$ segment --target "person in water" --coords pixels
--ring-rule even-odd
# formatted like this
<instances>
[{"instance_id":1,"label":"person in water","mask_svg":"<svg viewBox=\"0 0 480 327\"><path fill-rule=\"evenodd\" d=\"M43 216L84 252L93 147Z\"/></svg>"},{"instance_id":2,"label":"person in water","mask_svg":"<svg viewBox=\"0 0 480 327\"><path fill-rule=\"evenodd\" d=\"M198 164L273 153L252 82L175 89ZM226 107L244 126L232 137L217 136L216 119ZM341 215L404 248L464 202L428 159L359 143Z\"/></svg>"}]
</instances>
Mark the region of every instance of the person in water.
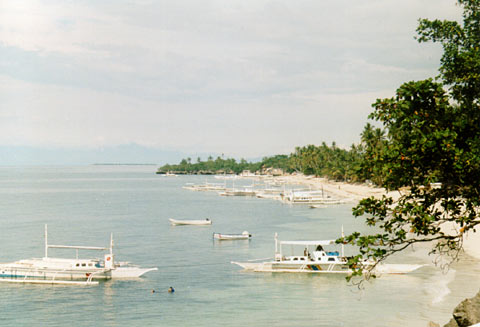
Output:
<instances>
[{"instance_id":1,"label":"person in water","mask_svg":"<svg viewBox=\"0 0 480 327\"><path fill-rule=\"evenodd\" d=\"M169 293L174 293L175 291L173 287L170 287L168 290Z\"/></svg>"}]
</instances>

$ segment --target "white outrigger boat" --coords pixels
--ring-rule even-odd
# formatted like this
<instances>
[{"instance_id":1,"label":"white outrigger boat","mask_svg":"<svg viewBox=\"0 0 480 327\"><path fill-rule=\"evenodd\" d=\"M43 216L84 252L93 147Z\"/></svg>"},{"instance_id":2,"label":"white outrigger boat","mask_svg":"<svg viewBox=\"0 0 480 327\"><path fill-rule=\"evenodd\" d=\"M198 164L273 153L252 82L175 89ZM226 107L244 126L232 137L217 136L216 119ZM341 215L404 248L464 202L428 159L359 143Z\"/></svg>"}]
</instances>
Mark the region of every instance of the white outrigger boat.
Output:
<instances>
[{"instance_id":1,"label":"white outrigger boat","mask_svg":"<svg viewBox=\"0 0 480 327\"><path fill-rule=\"evenodd\" d=\"M244 188L238 188L226 189L223 191L218 193L219 195L224 196L255 196L256 192L253 188L246 187Z\"/></svg>"},{"instance_id":2,"label":"white outrigger boat","mask_svg":"<svg viewBox=\"0 0 480 327\"><path fill-rule=\"evenodd\" d=\"M238 234L229 234L213 233L213 238L219 240L248 240L253 236L247 231L242 232L244 233Z\"/></svg>"},{"instance_id":3,"label":"white outrigger boat","mask_svg":"<svg viewBox=\"0 0 480 327\"><path fill-rule=\"evenodd\" d=\"M42 258L36 258L21 260L11 263L0 263L0 282L23 283L52 284L85 285L95 285L99 283L92 279L116 279L137 278L150 271L156 270L159 268L142 268L123 262L115 262L113 251L113 234L111 235L110 248L85 246L52 245L48 243L47 225L45 225L45 256ZM76 258L72 259L48 257L48 248L75 249L77 253ZM99 259L78 259L78 250L85 250L108 251L103 260Z\"/></svg>"},{"instance_id":4,"label":"white outrigger boat","mask_svg":"<svg viewBox=\"0 0 480 327\"><path fill-rule=\"evenodd\" d=\"M307 204L312 206L317 205L337 205L349 203L353 200L347 199L333 198L329 195L325 194L324 190L292 190L282 194L284 203L295 205L298 204Z\"/></svg>"},{"instance_id":5,"label":"white outrigger boat","mask_svg":"<svg viewBox=\"0 0 480 327\"><path fill-rule=\"evenodd\" d=\"M175 226L176 225L211 225L212 223L212 221L211 220L207 218L202 220L178 220L171 218L169 220L171 224Z\"/></svg>"},{"instance_id":6,"label":"white outrigger boat","mask_svg":"<svg viewBox=\"0 0 480 327\"><path fill-rule=\"evenodd\" d=\"M238 262L232 261L232 263L240 266L248 271L261 272L284 272L307 273L333 273L348 274L352 272L347 263L348 259L344 254L343 244L340 254L338 251L327 251L322 247L336 244L335 240L305 241L278 241L276 233L275 235L275 256L273 261L259 262ZM378 264L375 266L375 261L366 260L362 262L365 272L374 267L373 273L402 274L411 272L423 266L416 264ZM284 246L289 246L293 249L294 246L301 247L304 249L303 255L285 255Z\"/></svg>"}]
</instances>

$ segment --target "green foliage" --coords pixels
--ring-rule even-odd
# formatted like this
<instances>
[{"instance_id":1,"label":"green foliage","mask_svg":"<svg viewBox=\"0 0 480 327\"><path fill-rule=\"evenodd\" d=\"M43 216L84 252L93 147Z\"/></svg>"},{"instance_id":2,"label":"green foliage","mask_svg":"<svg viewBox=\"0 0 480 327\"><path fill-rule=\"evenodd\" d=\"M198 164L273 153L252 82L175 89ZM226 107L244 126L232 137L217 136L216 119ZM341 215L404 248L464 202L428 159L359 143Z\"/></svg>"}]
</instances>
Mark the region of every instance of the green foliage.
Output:
<instances>
[{"instance_id":1,"label":"green foliage","mask_svg":"<svg viewBox=\"0 0 480 327\"><path fill-rule=\"evenodd\" d=\"M333 180L356 182L365 180L359 172L362 166L363 156L362 147L353 145L350 150L339 149L334 142L330 148L323 142L321 146L310 145L303 147L297 147L291 157L291 166L293 170L301 172L306 175L313 175L322 177L326 177Z\"/></svg>"},{"instance_id":2,"label":"green foliage","mask_svg":"<svg viewBox=\"0 0 480 327\"><path fill-rule=\"evenodd\" d=\"M367 174L363 173L364 161L363 145L352 145L350 150L339 149L334 142L330 148L324 143L320 146L309 145L305 147L297 147L294 153L290 155L277 155L269 157L264 157L261 162L253 163L249 163L244 159L237 163L234 159L223 159L219 157L215 160L210 156L206 162L202 161L198 158L196 163L192 163L188 158L183 160L177 165L165 165L159 168L159 172L166 172L171 171L187 173L240 173L244 170L249 170L252 172L260 172L268 168L281 168L285 173L301 172L307 175L312 175L324 177L335 180L340 181L363 182Z\"/></svg>"},{"instance_id":3,"label":"green foliage","mask_svg":"<svg viewBox=\"0 0 480 327\"><path fill-rule=\"evenodd\" d=\"M463 27L458 22L421 19L417 31L419 35L418 40L422 42L432 41L441 43L444 50L441 60L440 75L445 84L451 86L452 96L458 103L468 106L474 103L478 104L478 98L480 94L480 50L479 46L480 42L480 2L477 0L458 0L459 5L463 6L464 10L463 15Z\"/></svg>"},{"instance_id":4,"label":"green foliage","mask_svg":"<svg viewBox=\"0 0 480 327\"><path fill-rule=\"evenodd\" d=\"M390 190L395 190L404 186L427 185L433 182L437 182L440 174L450 168L454 154L453 150L457 133L451 125L456 110L449 105L447 96L441 85L430 80L406 83L397 90L397 97L389 99L380 99L373 105L375 110L369 117L382 122L387 131L387 137L378 151L376 156L370 160L372 165L378 169L378 173L381 177L383 186Z\"/></svg>"},{"instance_id":5,"label":"green foliage","mask_svg":"<svg viewBox=\"0 0 480 327\"><path fill-rule=\"evenodd\" d=\"M177 165L173 165L167 164L159 168L158 172L173 172L190 174L197 173L203 174L226 173L230 174L234 173L238 174L245 170L258 171L261 167L261 163L248 163L245 159L241 159L238 163L234 158L224 159L217 157L214 161L213 157L209 156L207 161L202 161L199 157L195 163L191 162L190 158L184 159Z\"/></svg>"},{"instance_id":6,"label":"green foliage","mask_svg":"<svg viewBox=\"0 0 480 327\"><path fill-rule=\"evenodd\" d=\"M362 160L360 160L360 164L359 173L364 179L369 179L378 185L381 185L383 182L382 166L376 164L381 154L385 141L385 135L384 131L379 128L375 128L368 122L361 135L362 144L364 149L363 154Z\"/></svg>"},{"instance_id":7,"label":"green foliage","mask_svg":"<svg viewBox=\"0 0 480 327\"><path fill-rule=\"evenodd\" d=\"M398 89L394 98L377 100L370 118L381 122L385 136L378 148L367 144L365 164L386 189L391 190L404 189L397 201L388 197L363 199L353 211L356 217L366 215L366 224L376 227L381 233L366 236L355 233L338 240L359 246L360 255L349 264L357 273L362 271L361 260L372 259L379 261L416 243L431 242L431 252L457 259L462 246L464 233L475 230L480 221L478 210L480 203L480 52L480 2L476 0L458 0L459 4L464 7L463 26L456 22L421 19L417 30L420 42L432 41L442 43L444 51L441 61L439 83L429 80L405 83ZM457 227L456 231L446 233L442 226L449 223ZM371 130L370 126L364 136L370 138Z\"/></svg>"}]
</instances>

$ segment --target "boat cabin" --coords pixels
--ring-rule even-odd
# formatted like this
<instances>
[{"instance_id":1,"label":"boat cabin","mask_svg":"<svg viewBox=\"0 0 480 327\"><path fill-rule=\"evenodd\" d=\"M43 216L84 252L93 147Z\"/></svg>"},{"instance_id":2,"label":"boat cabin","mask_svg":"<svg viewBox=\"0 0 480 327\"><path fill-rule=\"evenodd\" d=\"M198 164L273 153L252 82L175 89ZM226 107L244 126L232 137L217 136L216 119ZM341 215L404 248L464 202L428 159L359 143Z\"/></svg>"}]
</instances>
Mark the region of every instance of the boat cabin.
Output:
<instances>
[{"instance_id":1,"label":"boat cabin","mask_svg":"<svg viewBox=\"0 0 480 327\"><path fill-rule=\"evenodd\" d=\"M99 260L74 260L76 261L72 263L72 267L77 269L98 268L102 268L104 267L104 263Z\"/></svg>"},{"instance_id":2,"label":"boat cabin","mask_svg":"<svg viewBox=\"0 0 480 327\"><path fill-rule=\"evenodd\" d=\"M337 251L327 251L322 247L329 245L336 245L335 240L309 241L285 241L279 242L276 238L275 255L275 261L279 261L298 262L298 263L305 262L328 263L343 263L347 261L343 254L343 246L342 249L342 255ZM303 247L303 255L295 254L295 250L301 249ZM289 252L292 254L290 255L285 255ZM288 251L287 247L291 250Z\"/></svg>"}]
</instances>

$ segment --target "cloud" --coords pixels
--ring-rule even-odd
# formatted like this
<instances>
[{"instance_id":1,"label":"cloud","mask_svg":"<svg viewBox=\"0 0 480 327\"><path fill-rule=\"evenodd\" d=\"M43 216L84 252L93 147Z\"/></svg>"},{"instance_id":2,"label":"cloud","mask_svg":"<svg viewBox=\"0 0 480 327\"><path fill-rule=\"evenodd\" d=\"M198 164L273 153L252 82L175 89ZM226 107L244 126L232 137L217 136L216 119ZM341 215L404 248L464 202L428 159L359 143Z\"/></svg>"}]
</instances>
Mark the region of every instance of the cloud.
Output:
<instances>
[{"instance_id":1,"label":"cloud","mask_svg":"<svg viewBox=\"0 0 480 327\"><path fill-rule=\"evenodd\" d=\"M223 152L230 155L247 157L289 152L297 145L336 141L347 146L356 140L363 127L362 122L368 114L372 100L384 94L314 94L298 93L291 96L259 100L254 102L234 101L227 104L221 103L206 104L186 103L174 104L143 100L109 93L71 87L46 85L16 81L0 75L0 107L5 108L15 108L15 110L2 110L0 114L0 145L23 145L67 147L86 147L136 143L143 146L181 150L185 152Z\"/></svg>"},{"instance_id":2,"label":"cloud","mask_svg":"<svg viewBox=\"0 0 480 327\"><path fill-rule=\"evenodd\" d=\"M2 88L0 92L1 138L4 143L31 145L92 146L129 143L185 149L200 148L204 151L230 152L245 155L279 151L302 144L336 140L347 145L356 141L376 96L397 88L402 82L436 76L441 49L437 45L419 44L413 39L418 17L458 19L459 11L452 0L391 0L327 1L307 0L294 2L262 0L150 1L27 1L4 0L0 5L0 68Z\"/></svg>"}]
</instances>

